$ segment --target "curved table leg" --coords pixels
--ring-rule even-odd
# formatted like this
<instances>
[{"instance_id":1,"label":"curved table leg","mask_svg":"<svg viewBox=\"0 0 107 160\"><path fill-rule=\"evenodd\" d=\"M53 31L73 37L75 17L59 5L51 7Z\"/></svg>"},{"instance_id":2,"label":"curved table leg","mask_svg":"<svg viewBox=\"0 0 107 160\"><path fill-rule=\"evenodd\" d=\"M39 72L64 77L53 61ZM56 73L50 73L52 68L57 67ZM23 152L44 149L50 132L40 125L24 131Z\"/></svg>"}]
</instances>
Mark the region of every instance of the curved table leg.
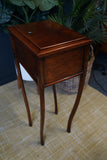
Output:
<instances>
[{"instance_id":1,"label":"curved table leg","mask_svg":"<svg viewBox=\"0 0 107 160\"><path fill-rule=\"evenodd\" d=\"M90 47L89 45L87 49L87 46L85 49L84 47L83 53L84 51L83 64L83 72L80 76L80 79L78 92L75 102L75 103L72 110L70 115L69 118L67 128L67 132L70 132L71 130L71 124L73 120L75 114L77 110L80 100L84 86L85 80L87 69L88 62L89 56L89 51Z\"/></svg>"},{"instance_id":2,"label":"curved table leg","mask_svg":"<svg viewBox=\"0 0 107 160\"><path fill-rule=\"evenodd\" d=\"M22 87L22 92L24 99L25 104L27 112L29 124L29 126L32 126L32 123L30 111L28 102L25 90L22 78L19 64L17 60L15 59L16 66L18 74L18 78L20 79L18 79L20 83L21 89Z\"/></svg>"},{"instance_id":3,"label":"curved table leg","mask_svg":"<svg viewBox=\"0 0 107 160\"><path fill-rule=\"evenodd\" d=\"M22 88L21 87L21 84L19 75L17 75L18 89Z\"/></svg>"},{"instance_id":4,"label":"curved table leg","mask_svg":"<svg viewBox=\"0 0 107 160\"><path fill-rule=\"evenodd\" d=\"M69 132L70 134L71 128L71 124L73 120L75 114L77 110L80 100L84 86L85 78L85 74L83 74L80 76L80 80L78 92L75 102L75 103L72 110L70 115L69 118L67 128L67 132Z\"/></svg>"},{"instance_id":5,"label":"curved table leg","mask_svg":"<svg viewBox=\"0 0 107 160\"><path fill-rule=\"evenodd\" d=\"M45 106L44 93L44 88L40 88L40 103L41 113L40 126L40 135L41 145L44 145L44 138L43 133L44 127L45 113Z\"/></svg>"},{"instance_id":6,"label":"curved table leg","mask_svg":"<svg viewBox=\"0 0 107 160\"><path fill-rule=\"evenodd\" d=\"M57 101L56 88L54 84L53 86L53 90L54 96L55 108L55 114L59 114L58 113Z\"/></svg>"}]
</instances>

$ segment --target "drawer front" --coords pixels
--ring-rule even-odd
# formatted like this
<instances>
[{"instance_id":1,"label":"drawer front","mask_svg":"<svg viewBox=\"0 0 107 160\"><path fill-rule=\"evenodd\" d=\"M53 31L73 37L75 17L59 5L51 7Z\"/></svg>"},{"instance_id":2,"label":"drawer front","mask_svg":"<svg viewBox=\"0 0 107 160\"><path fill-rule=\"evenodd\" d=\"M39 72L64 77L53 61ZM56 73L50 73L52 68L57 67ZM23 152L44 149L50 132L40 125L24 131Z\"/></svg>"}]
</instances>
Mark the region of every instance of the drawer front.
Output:
<instances>
[{"instance_id":1,"label":"drawer front","mask_svg":"<svg viewBox=\"0 0 107 160\"><path fill-rule=\"evenodd\" d=\"M82 71L83 55L83 48L77 48L79 49L75 49L70 51L59 53L55 55L53 55L47 58L45 58L44 63L44 78L45 84L48 84L56 81L61 80L64 78L68 77L72 75L74 75L81 72Z\"/></svg>"}]
</instances>

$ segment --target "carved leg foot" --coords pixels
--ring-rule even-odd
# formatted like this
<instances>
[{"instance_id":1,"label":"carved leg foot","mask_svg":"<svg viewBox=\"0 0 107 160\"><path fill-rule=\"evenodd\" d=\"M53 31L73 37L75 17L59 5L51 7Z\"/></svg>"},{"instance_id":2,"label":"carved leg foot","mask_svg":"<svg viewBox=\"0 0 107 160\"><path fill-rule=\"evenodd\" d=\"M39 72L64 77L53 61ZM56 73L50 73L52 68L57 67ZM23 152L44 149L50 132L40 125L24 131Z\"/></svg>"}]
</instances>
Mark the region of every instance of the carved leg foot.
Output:
<instances>
[{"instance_id":1,"label":"carved leg foot","mask_svg":"<svg viewBox=\"0 0 107 160\"><path fill-rule=\"evenodd\" d=\"M69 118L67 128L67 132L70 133L71 129L71 124L73 120L73 119L78 107L82 93L83 90L85 77L82 75L81 74L80 81L79 88L78 92L75 103L72 110L70 115Z\"/></svg>"}]
</instances>

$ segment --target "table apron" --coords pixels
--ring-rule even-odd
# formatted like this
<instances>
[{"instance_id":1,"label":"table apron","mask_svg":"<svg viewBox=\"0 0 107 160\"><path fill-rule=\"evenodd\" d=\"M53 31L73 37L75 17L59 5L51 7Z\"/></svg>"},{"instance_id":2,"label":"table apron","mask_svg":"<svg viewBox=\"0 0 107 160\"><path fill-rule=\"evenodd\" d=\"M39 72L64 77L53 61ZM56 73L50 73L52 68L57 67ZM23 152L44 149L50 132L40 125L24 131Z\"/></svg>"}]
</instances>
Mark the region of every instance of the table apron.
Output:
<instances>
[{"instance_id":1,"label":"table apron","mask_svg":"<svg viewBox=\"0 0 107 160\"><path fill-rule=\"evenodd\" d=\"M84 61L83 54L83 47L82 47L80 48L79 48L68 51L56 54L49 57L46 57L44 60L43 71L44 69L44 81L45 85L46 85L53 82L60 80L61 80L72 75L77 75L81 73L83 68L83 59Z\"/></svg>"}]
</instances>

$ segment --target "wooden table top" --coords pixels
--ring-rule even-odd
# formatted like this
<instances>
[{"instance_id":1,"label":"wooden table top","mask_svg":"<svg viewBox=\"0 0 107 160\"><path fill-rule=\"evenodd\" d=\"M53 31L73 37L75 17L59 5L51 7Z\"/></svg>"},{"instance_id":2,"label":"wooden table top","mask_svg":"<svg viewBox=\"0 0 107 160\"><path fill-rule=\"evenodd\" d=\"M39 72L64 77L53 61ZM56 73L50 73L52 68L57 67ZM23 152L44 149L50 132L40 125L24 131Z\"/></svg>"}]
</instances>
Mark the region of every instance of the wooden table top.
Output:
<instances>
[{"instance_id":1,"label":"wooden table top","mask_svg":"<svg viewBox=\"0 0 107 160\"><path fill-rule=\"evenodd\" d=\"M78 46L81 46L89 43L89 40L91 43L91 40L84 36L74 31L70 32L72 31L66 27L60 25L55 22L54 22L50 20L44 20L46 21L42 21L31 23L14 26L13 27L9 29L15 35L16 33L16 37L20 36L21 42L22 40L25 44L25 40L28 43L27 46L31 45L33 49L34 46L36 50L35 53L37 56L42 57L48 55L48 53L53 53L53 51L62 49L70 47L70 48Z\"/></svg>"}]
</instances>

